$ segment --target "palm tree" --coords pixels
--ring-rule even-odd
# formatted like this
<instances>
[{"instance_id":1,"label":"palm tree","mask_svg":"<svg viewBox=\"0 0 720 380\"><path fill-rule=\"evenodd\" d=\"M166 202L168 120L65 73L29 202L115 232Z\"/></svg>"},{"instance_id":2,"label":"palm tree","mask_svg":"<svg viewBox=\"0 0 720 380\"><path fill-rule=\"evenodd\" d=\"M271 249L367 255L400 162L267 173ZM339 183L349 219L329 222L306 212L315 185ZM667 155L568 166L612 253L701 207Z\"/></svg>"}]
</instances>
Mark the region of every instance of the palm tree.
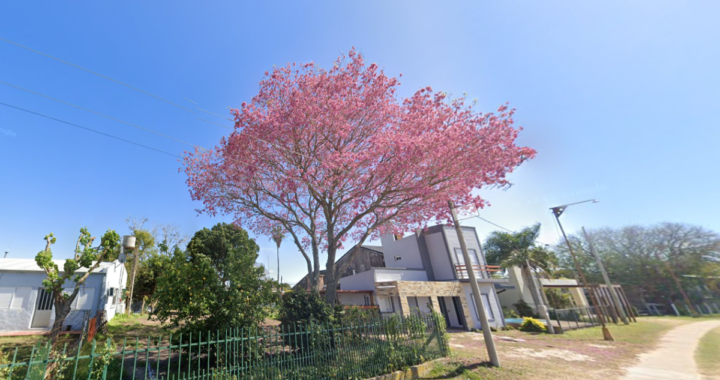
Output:
<instances>
[{"instance_id":1,"label":"palm tree","mask_svg":"<svg viewBox=\"0 0 720 380\"><path fill-rule=\"evenodd\" d=\"M539 223L515 233L498 231L493 232L488 238L485 244L486 256L488 263L500 264L504 269L516 266L520 268L522 275L530 290L535 305L542 305L539 292L531 272L547 275L553 271L558 261L554 253L545 248L535 245L541 228Z\"/></svg>"},{"instance_id":2,"label":"palm tree","mask_svg":"<svg viewBox=\"0 0 720 380\"><path fill-rule=\"evenodd\" d=\"M281 243L284 238L284 232L281 226L275 226L272 230L271 240L275 241L277 248L277 281L280 285L280 267L279 250Z\"/></svg>"}]
</instances>

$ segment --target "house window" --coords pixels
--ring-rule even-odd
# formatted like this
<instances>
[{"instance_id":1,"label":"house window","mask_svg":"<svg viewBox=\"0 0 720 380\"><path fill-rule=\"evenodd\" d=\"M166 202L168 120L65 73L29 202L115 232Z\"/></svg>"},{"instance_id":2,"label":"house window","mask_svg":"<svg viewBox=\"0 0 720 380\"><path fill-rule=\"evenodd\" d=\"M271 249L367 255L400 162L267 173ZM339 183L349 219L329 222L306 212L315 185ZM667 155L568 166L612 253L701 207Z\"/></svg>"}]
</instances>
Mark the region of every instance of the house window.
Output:
<instances>
[{"instance_id":1,"label":"house window","mask_svg":"<svg viewBox=\"0 0 720 380\"><path fill-rule=\"evenodd\" d=\"M394 302L393 297L379 297L380 306L381 308L381 312L386 313L391 313L395 312Z\"/></svg>"},{"instance_id":2,"label":"house window","mask_svg":"<svg viewBox=\"0 0 720 380\"><path fill-rule=\"evenodd\" d=\"M487 317L489 321L494 321L494 315L492 310L490 306L489 298L489 294L481 294L482 299L485 312ZM478 321L481 320L476 305L474 297L471 292L471 297L472 307L475 313L475 316Z\"/></svg>"},{"instance_id":3,"label":"house window","mask_svg":"<svg viewBox=\"0 0 720 380\"><path fill-rule=\"evenodd\" d=\"M464 257L461 248L455 248L455 252L456 260L457 265L465 265ZM471 263L473 265L479 265L480 263L476 251L473 249L468 249L468 253L470 257ZM458 273L460 278L467 278L468 276L467 270L469 269L468 267L458 268Z\"/></svg>"},{"instance_id":4,"label":"house window","mask_svg":"<svg viewBox=\"0 0 720 380\"><path fill-rule=\"evenodd\" d=\"M9 287L0 288L0 309L24 309L28 308L28 304L32 288L28 287L19 287L15 288Z\"/></svg>"},{"instance_id":5,"label":"house window","mask_svg":"<svg viewBox=\"0 0 720 380\"><path fill-rule=\"evenodd\" d=\"M91 310L92 308L94 297L94 288L85 287L81 287L78 291L77 295L71 306L71 310ZM72 294L74 288L68 288L63 290L65 294Z\"/></svg>"},{"instance_id":6,"label":"house window","mask_svg":"<svg viewBox=\"0 0 720 380\"><path fill-rule=\"evenodd\" d=\"M367 295L365 295L364 298L364 305L366 306L370 306L370 297Z\"/></svg>"}]
</instances>

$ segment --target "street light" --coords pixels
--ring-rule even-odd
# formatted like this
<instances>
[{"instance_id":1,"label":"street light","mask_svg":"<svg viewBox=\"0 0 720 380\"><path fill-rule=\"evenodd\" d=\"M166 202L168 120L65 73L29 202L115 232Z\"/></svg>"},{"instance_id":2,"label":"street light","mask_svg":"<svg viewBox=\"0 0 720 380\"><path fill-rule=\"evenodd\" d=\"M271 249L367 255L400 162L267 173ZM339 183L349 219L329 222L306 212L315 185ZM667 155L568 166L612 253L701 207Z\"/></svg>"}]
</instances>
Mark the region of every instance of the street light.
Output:
<instances>
[{"instance_id":1,"label":"street light","mask_svg":"<svg viewBox=\"0 0 720 380\"><path fill-rule=\"evenodd\" d=\"M563 228L559 218L568 206L590 202L595 203L599 201L593 199L563 205L550 208L554 215L559 226L572 258L583 285L590 296L591 302L597 313L602 329L604 339L610 341L615 341L605 323L604 317L600 309L593 291L590 287L581 268L567 236Z\"/></svg>"}]
</instances>

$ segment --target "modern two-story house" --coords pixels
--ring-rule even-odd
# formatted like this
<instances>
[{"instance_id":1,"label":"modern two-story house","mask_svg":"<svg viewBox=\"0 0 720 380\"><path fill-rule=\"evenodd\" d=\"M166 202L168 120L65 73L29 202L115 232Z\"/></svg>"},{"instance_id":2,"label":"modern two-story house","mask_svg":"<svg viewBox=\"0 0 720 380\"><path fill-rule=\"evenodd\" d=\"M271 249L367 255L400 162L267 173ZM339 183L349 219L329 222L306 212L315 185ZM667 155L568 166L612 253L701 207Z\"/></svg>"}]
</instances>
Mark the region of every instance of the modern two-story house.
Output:
<instances>
[{"instance_id":1,"label":"modern two-story house","mask_svg":"<svg viewBox=\"0 0 720 380\"><path fill-rule=\"evenodd\" d=\"M495 327L505 326L502 312L493 283L505 283L507 279L493 277L494 269L487 266L476 231L473 227L462 227L463 235L469 251L471 262L465 264L455 228L451 226L437 225L404 237L389 235L381 236L381 247L363 246L339 281L338 301L342 304L363 306L378 305L381 313L385 315L393 313L405 315L435 311L439 312L445 317L448 327L466 329L481 328L478 314L472 294L467 271L471 269L475 271L485 310L491 325ZM355 262L374 264L355 266ZM365 254L373 255L368 258L357 258ZM381 253L383 260L378 257Z\"/></svg>"}]
</instances>

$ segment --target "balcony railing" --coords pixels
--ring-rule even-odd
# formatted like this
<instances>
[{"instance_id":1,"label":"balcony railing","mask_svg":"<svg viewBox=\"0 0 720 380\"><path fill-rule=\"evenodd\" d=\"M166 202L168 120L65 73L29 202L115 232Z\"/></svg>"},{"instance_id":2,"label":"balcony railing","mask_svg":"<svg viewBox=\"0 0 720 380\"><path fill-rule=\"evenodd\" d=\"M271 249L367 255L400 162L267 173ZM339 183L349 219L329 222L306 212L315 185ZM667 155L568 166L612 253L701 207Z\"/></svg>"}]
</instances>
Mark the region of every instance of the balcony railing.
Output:
<instances>
[{"instance_id":1,"label":"balcony railing","mask_svg":"<svg viewBox=\"0 0 720 380\"><path fill-rule=\"evenodd\" d=\"M502 270L499 265L472 265L476 278L481 279L486 279L497 278L501 279L504 278L501 274ZM458 279L469 279L468 270L468 265L455 265L455 269Z\"/></svg>"}]
</instances>

